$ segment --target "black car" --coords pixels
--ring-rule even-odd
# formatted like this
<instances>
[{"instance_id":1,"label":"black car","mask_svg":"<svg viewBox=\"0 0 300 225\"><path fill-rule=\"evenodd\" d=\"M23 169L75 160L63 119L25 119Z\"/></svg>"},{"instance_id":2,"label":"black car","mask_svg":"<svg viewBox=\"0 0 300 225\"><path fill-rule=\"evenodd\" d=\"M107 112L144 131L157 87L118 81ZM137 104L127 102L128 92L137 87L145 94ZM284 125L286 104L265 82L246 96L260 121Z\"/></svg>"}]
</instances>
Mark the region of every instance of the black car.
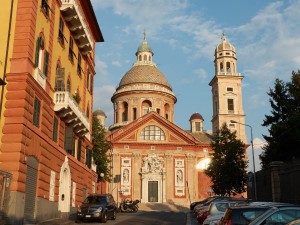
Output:
<instances>
[{"instance_id":1,"label":"black car","mask_svg":"<svg viewBox=\"0 0 300 225\"><path fill-rule=\"evenodd\" d=\"M110 194L92 194L94 195L89 195L84 201L80 207L77 212L77 221L92 220L98 220L103 223L107 222L107 219L110 219L115 220L116 218L117 209L117 205L112 195Z\"/></svg>"},{"instance_id":2,"label":"black car","mask_svg":"<svg viewBox=\"0 0 300 225\"><path fill-rule=\"evenodd\" d=\"M247 205L249 206L235 206L227 208L219 224L220 225L229 225L227 224L234 225L244 225L248 224L255 219L271 208L271 206L265 205L257 205L253 206Z\"/></svg>"}]
</instances>

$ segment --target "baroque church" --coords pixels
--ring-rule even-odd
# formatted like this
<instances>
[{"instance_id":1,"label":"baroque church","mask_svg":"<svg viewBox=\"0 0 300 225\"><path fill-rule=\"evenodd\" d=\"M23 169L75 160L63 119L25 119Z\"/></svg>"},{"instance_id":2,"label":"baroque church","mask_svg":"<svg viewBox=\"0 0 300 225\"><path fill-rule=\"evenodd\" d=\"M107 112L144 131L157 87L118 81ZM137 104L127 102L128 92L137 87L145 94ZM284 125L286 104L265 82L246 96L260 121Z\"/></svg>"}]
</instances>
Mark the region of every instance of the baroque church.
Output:
<instances>
[{"instance_id":1,"label":"baroque church","mask_svg":"<svg viewBox=\"0 0 300 225\"><path fill-rule=\"evenodd\" d=\"M203 118L198 112L190 116L190 130L186 131L174 124L174 109L177 99L166 77L153 61L153 52L144 35L144 39L137 49L135 62L132 67L122 78L111 99L114 109L114 122L109 128L108 140L112 142L111 159L113 181L107 184L107 191L113 194L116 199L138 199L143 203L173 203L187 206L191 202L205 198L212 194L210 179L205 175L204 170L210 162L212 150L211 145L211 135L221 127L223 123L227 123L230 129L237 132L237 136L245 143L247 142L244 124L245 117L242 105L242 82L243 76L237 72L236 65L237 60L235 48L229 43L224 35L215 50L215 74L209 84L212 88L213 115L212 120L212 132L206 132L203 128ZM102 110L96 110L100 118L106 117ZM230 122L235 120L237 123Z\"/></svg>"}]
</instances>

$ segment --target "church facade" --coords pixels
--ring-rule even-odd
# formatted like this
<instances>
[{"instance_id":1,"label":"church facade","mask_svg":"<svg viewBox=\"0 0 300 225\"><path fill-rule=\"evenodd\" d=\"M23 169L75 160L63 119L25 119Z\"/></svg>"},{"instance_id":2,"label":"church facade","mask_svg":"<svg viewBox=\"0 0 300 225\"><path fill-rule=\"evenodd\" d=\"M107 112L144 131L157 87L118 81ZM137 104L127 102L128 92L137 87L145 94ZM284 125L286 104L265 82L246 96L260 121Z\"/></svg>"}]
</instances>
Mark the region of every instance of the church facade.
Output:
<instances>
[{"instance_id":1,"label":"church facade","mask_svg":"<svg viewBox=\"0 0 300 225\"><path fill-rule=\"evenodd\" d=\"M112 144L111 157L113 181L108 184L108 192L112 193L117 200L122 198L133 199L138 199L143 203L171 203L188 206L193 201L205 198L212 194L210 179L205 175L204 170L208 165L211 159L211 132L206 132L203 128L203 118L198 112L190 116L190 130L186 131L174 124L174 109L177 99L167 79L152 60L154 54L144 35L144 39L138 48L136 54L137 60L132 67L122 78L111 99L114 106L114 122L109 128L110 133L108 137ZM241 81L243 77L231 78L235 76L241 76L236 71L235 49L223 35L221 43L217 46L215 56L216 74L210 83L213 93L214 111L212 120L213 130L217 130L225 121L230 124L230 120L239 121L245 117L242 111ZM232 128L238 131L238 137L245 139L244 128L237 123ZM240 108L238 112L232 111L232 107ZM227 66L227 73L225 74L223 65ZM232 88L227 94L227 86ZM231 57L226 57L229 51ZM232 104L232 95L234 100L234 106Z\"/></svg>"}]
</instances>

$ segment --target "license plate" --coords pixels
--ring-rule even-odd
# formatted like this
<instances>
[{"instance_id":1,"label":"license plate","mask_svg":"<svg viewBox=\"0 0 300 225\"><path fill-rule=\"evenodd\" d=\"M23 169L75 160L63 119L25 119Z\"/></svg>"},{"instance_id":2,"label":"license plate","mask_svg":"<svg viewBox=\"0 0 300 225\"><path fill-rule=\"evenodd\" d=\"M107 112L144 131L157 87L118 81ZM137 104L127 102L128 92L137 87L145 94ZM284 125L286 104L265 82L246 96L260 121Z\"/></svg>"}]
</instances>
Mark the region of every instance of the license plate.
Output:
<instances>
[{"instance_id":1,"label":"license plate","mask_svg":"<svg viewBox=\"0 0 300 225\"><path fill-rule=\"evenodd\" d=\"M89 218L91 217L91 215L87 215L84 217Z\"/></svg>"}]
</instances>

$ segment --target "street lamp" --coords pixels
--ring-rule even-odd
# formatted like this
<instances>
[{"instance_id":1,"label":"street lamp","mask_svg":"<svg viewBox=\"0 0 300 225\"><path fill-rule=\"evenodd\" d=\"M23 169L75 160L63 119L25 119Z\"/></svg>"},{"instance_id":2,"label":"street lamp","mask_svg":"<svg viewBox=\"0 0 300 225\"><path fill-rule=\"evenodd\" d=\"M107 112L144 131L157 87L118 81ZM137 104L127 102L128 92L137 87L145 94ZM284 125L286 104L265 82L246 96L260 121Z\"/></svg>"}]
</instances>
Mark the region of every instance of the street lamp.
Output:
<instances>
[{"instance_id":1,"label":"street lamp","mask_svg":"<svg viewBox=\"0 0 300 225\"><path fill-rule=\"evenodd\" d=\"M102 195L102 189L104 178L104 173L100 173L100 189Z\"/></svg>"},{"instance_id":2,"label":"street lamp","mask_svg":"<svg viewBox=\"0 0 300 225\"><path fill-rule=\"evenodd\" d=\"M252 126L249 126L251 125L241 123L234 120L230 120L231 123L234 123L243 125L249 127L251 132L251 140L252 156L253 170L254 186L253 184L254 188L254 197L255 199L253 200L257 200L257 194L256 181L255 166L255 161L254 152L253 141Z\"/></svg>"}]
</instances>

